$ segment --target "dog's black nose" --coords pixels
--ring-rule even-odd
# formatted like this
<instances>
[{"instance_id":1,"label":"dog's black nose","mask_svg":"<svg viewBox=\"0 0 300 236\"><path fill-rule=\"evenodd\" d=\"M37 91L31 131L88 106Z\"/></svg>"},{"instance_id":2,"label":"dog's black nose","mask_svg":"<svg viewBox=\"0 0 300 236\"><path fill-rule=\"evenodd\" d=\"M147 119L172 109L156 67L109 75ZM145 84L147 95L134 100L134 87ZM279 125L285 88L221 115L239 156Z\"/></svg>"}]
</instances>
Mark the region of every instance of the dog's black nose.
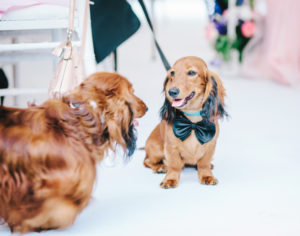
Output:
<instances>
[{"instance_id":1,"label":"dog's black nose","mask_svg":"<svg viewBox=\"0 0 300 236\"><path fill-rule=\"evenodd\" d=\"M172 88L168 91L169 95L173 98L176 98L178 95L180 91L178 91L180 90L176 88Z\"/></svg>"}]
</instances>

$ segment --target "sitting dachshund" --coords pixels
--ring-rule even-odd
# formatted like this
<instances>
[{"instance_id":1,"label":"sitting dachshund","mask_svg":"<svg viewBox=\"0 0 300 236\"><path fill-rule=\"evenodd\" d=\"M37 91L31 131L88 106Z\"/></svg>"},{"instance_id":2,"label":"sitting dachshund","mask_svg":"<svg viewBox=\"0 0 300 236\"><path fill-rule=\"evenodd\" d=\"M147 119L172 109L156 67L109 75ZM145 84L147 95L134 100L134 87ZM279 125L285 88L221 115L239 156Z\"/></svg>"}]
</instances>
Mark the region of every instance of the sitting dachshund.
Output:
<instances>
[{"instance_id":1,"label":"sitting dachshund","mask_svg":"<svg viewBox=\"0 0 300 236\"><path fill-rule=\"evenodd\" d=\"M178 60L168 72L167 76L164 82L165 101L161 109L161 116L162 120L154 129L147 140L145 146L146 156L144 161L144 165L150 168L156 173L167 173L160 185L163 188L170 188L177 187L180 177L181 169L187 165L197 166L199 180L203 184L212 185L216 185L218 181L212 174L212 160L219 132L218 119L228 115L224 108L224 101L225 91L221 81L217 75L213 72L208 70L206 63L202 59L195 57L185 57Z\"/></svg>"},{"instance_id":2,"label":"sitting dachshund","mask_svg":"<svg viewBox=\"0 0 300 236\"><path fill-rule=\"evenodd\" d=\"M96 163L102 160L109 149L116 150L116 144L121 145L128 156L133 154L136 139L133 120L142 117L145 113L147 108L143 101L134 95L132 86L127 79L115 73L95 73L83 81L74 91L60 99L51 99L39 106L33 105L24 109L18 108L0 107L0 220L5 221L13 232L27 233L25 232L65 228L71 225L76 217L89 202L96 175Z\"/></svg>"}]
</instances>

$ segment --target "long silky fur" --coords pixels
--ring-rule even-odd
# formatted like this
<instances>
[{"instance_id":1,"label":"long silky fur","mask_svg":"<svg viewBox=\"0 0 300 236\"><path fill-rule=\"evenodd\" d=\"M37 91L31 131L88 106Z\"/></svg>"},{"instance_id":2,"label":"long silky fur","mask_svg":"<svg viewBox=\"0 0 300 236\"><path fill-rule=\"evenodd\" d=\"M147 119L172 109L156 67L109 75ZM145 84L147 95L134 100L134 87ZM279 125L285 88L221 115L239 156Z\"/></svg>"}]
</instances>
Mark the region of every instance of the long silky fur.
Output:
<instances>
[{"instance_id":1,"label":"long silky fur","mask_svg":"<svg viewBox=\"0 0 300 236\"><path fill-rule=\"evenodd\" d=\"M160 110L160 115L161 119L166 121L168 124L172 124L175 117L176 117L183 114L182 112L172 107L170 103L166 97L163 105Z\"/></svg>"},{"instance_id":2,"label":"long silky fur","mask_svg":"<svg viewBox=\"0 0 300 236\"><path fill-rule=\"evenodd\" d=\"M131 157L136 149L136 142L137 138L136 134L136 130L133 124L131 124L128 131L128 134L122 131L122 134L124 139L126 143L127 151L127 156L130 157Z\"/></svg>"},{"instance_id":3,"label":"long silky fur","mask_svg":"<svg viewBox=\"0 0 300 236\"><path fill-rule=\"evenodd\" d=\"M203 105L202 110L203 117L213 122L214 122L216 117L219 118L227 117L228 115L229 114L225 111L224 107L221 102L219 97L218 96L218 91L217 84L214 78L215 77L211 77L212 83L213 85L210 93Z\"/></svg>"},{"instance_id":4,"label":"long silky fur","mask_svg":"<svg viewBox=\"0 0 300 236\"><path fill-rule=\"evenodd\" d=\"M132 123L133 119L133 113L128 103L126 103L126 107L127 106L130 113L130 124L129 128L127 132L123 129L122 130L122 136L126 144L126 147L127 151L125 154L128 156L126 157L131 157L135 151L136 147L136 142L137 138L136 131L134 124Z\"/></svg>"},{"instance_id":5,"label":"long silky fur","mask_svg":"<svg viewBox=\"0 0 300 236\"><path fill-rule=\"evenodd\" d=\"M96 175L96 163L102 160L110 148L115 151L114 146L118 144L124 148L125 156L131 156L136 148L136 136L132 120L145 115L146 105L138 98L130 94L130 83L118 74L106 73L96 73L88 78L70 94L65 96L61 99L52 99L47 101L40 106L31 106L27 108L12 108L0 106L0 225L4 220L13 232L27 232L69 227L74 221L78 214L89 202ZM91 106L90 101L97 102L97 108ZM130 98L136 102L129 103L126 98ZM126 95L121 96L123 88ZM115 94L110 88L116 89Z\"/></svg>"},{"instance_id":6,"label":"long silky fur","mask_svg":"<svg viewBox=\"0 0 300 236\"><path fill-rule=\"evenodd\" d=\"M169 124L173 123L174 118L177 116L182 114L182 112L172 107L170 103L166 97L165 96L165 100L161 108L160 109L160 115L161 119L166 121ZM167 77L165 80L163 87L163 92L165 95L165 90L167 82L168 82L169 78Z\"/></svg>"}]
</instances>

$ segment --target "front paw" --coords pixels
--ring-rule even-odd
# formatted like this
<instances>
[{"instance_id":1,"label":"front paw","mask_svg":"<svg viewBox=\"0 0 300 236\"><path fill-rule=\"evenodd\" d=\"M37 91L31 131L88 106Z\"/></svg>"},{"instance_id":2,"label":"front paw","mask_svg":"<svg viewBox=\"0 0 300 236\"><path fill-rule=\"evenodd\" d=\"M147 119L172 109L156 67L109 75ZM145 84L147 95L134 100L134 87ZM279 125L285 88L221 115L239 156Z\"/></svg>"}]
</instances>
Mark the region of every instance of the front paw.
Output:
<instances>
[{"instance_id":1,"label":"front paw","mask_svg":"<svg viewBox=\"0 0 300 236\"><path fill-rule=\"evenodd\" d=\"M164 188L165 189L174 188L178 186L178 181L174 179L166 179L168 180L163 180L160 185L160 187Z\"/></svg>"},{"instance_id":2,"label":"front paw","mask_svg":"<svg viewBox=\"0 0 300 236\"><path fill-rule=\"evenodd\" d=\"M156 173L160 174L165 173L167 173L167 167L163 164L159 164L157 165L152 167L153 172Z\"/></svg>"},{"instance_id":3,"label":"front paw","mask_svg":"<svg viewBox=\"0 0 300 236\"><path fill-rule=\"evenodd\" d=\"M201 184L210 185L216 185L218 184L218 180L213 176L205 176L201 178L201 181L200 179Z\"/></svg>"},{"instance_id":4,"label":"front paw","mask_svg":"<svg viewBox=\"0 0 300 236\"><path fill-rule=\"evenodd\" d=\"M159 173L157 174L165 173L167 172L167 168L165 164L161 162L159 163L154 163L150 161L150 160L146 158L144 161L144 166L148 168L151 168L152 169L154 173Z\"/></svg>"}]
</instances>

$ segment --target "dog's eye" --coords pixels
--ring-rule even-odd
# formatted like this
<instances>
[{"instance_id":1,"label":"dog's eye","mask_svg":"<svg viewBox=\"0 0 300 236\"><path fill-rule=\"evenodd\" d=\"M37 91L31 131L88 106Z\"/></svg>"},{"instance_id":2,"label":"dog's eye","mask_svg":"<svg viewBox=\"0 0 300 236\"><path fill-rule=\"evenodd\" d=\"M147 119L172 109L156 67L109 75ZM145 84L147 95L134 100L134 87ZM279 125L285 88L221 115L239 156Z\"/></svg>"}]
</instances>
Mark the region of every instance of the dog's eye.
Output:
<instances>
[{"instance_id":1,"label":"dog's eye","mask_svg":"<svg viewBox=\"0 0 300 236\"><path fill-rule=\"evenodd\" d=\"M170 74L172 77L176 74L175 73L174 71L171 71Z\"/></svg>"},{"instance_id":2,"label":"dog's eye","mask_svg":"<svg viewBox=\"0 0 300 236\"><path fill-rule=\"evenodd\" d=\"M189 70L188 73L189 76L193 76L196 75L196 72L192 70Z\"/></svg>"}]
</instances>

